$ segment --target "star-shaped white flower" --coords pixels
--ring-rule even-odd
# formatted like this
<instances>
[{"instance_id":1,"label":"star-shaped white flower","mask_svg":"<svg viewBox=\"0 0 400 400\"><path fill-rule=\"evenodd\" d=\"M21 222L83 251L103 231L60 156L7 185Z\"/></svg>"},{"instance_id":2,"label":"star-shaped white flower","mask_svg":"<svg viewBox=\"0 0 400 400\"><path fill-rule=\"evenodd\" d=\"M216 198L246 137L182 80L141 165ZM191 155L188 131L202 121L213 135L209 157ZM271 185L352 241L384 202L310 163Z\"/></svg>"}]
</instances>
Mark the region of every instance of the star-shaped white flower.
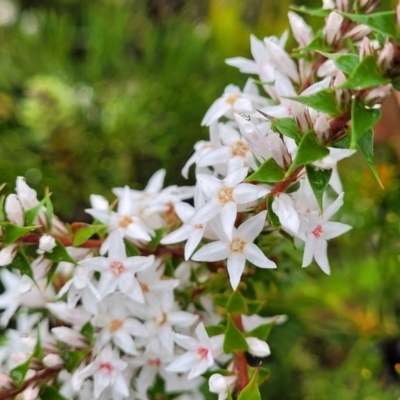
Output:
<instances>
[{"instance_id":1,"label":"star-shaped white flower","mask_svg":"<svg viewBox=\"0 0 400 400\"><path fill-rule=\"evenodd\" d=\"M227 259L227 267L230 279L231 285L234 290L238 287L245 265L246 260L261 268L276 268L276 264L267 258L261 250L253 242L263 229L266 217L266 211L264 211L249 219L233 230L232 240L228 240L222 231L216 228L216 233L221 240L210 243L204 246L192 256L192 260L211 262L223 260Z\"/></svg>"}]
</instances>

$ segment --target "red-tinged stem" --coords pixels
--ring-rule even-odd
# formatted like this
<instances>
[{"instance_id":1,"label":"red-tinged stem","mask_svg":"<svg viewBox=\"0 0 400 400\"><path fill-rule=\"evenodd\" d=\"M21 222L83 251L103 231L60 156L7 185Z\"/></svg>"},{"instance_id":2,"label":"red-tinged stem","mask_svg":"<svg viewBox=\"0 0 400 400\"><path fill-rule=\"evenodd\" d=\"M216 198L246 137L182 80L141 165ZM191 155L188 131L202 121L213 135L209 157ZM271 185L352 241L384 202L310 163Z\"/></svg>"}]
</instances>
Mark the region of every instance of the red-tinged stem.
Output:
<instances>
[{"instance_id":1,"label":"red-tinged stem","mask_svg":"<svg viewBox=\"0 0 400 400\"><path fill-rule=\"evenodd\" d=\"M295 169L288 179L285 180L277 183L274 185L271 191L271 194L274 195L285 192L291 184L297 180L299 175L303 168L303 166L299 166L299 167Z\"/></svg>"},{"instance_id":2,"label":"red-tinged stem","mask_svg":"<svg viewBox=\"0 0 400 400\"><path fill-rule=\"evenodd\" d=\"M247 362L246 357L244 352L238 352L235 356L235 363L238 376L238 391L237 395L247 386L250 380L248 375ZM243 331L243 327L241 319L241 315L237 314L236 315L232 315L232 319L236 327L241 331Z\"/></svg>"},{"instance_id":3,"label":"red-tinged stem","mask_svg":"<svg viewBox=\"0 0 400 400\"><path fill-rule=\"evenodd\" d=\"M319 67L328 59L324 56L320 55L316 62L313 66L310 74L307 78L303 83L299 90L299 94L300 94L305 90L312 85L312 82L314 74L318 71Z\"/></svg>"},{"instance_id":4,"label":"red-tinged stem","mask_svg":"<svg viewBox=\"0 0 400 400\"><path fill-rule=\"evenodd\" d=\"M35 384L37 382L42 382L46 379L50 378L57 374L60 370L60 369L49 368L37 373L31 378L25 381L20 388L8 391L1 391L0 394L0 400L14 399L18 394L22 392L31 385Z\"/></svg>"}]
</instances>

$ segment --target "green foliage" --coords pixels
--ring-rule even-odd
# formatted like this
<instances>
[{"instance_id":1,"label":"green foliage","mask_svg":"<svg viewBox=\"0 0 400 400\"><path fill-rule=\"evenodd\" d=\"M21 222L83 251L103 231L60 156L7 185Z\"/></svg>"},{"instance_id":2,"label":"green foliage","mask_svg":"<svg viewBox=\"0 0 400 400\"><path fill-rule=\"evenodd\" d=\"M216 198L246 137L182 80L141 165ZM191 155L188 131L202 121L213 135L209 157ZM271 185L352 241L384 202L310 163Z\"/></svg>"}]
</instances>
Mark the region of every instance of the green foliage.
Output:
<instances>
[{"instance_id":1,"label":"green foliage","mask_svg":"<svg viewBox=\"0 0 400 400\"><path fill-rule=\"evenodd\" d=\"M323 196L326 189L329 183L332 173L332 169L328 169L326 170L317 168L307 164L306 169L307 175L309 182L314 194L321 212L323 211Z\"/></svg>"},{"instance_id":2,"label":"green foliage","mask_svg":"<svg viewBox=\"0 0 400 400\"><path fill-rule=\"evenodd\" d=\"M51 252L46 252L45 255L46 258L54 262L59 262L63 261L68 262L74 264L76 264L76 262L68 253L65 247L62 242L58 239L56 239L56 245Z\"/></svg>"},{"instance_id":3,"label":"green foliage","mask_svg":"<svg viewBox=\"0 0 400 400\"><path fill-rule=\"evenodd\" d=\"M235 352L248 351L248 345L245 338L240 330L236 326L233 321L231 315L228 315L227 322L227 326L224 339L223 348L224 352L228 354Z\"/></svg>"},{"instance_id":4,"label":"green foliage","mask_svg":"<svg viewBox=\"0 0 400 400\"><path fill-rule=\"evenodd\" d=\"M259 368L255 369L250 381L246 387L242 390L238 398L238 400L260 400L262 399L260 394L258 382Z\"/></svg>"},{"instance_id":5,"label":"green foliage","mask_svg":"<svg viewBox=\"0 0 400 400\"><path fill-rule=\"evenodd\" d=\"M326 89L328 90L323 90L316 93L308 96L304 96L288 97L288 98L301 103L310 107L318 111L325 113L329 115L336 116L340 114L340 111L336 100L334 91L330 89Z\"/></svg>"},{"instance_id":6,"label":"green foliage","mask_svg":"<svg viewBox=\"0 0 400 400\"><path fill-rule=\"evenodd\" d=\"M5 246L13 243L18 239L27 233L32 231L36 229L38 227L34 226L23 226L23 227L13 224L9 222L2 222L0 225L2 229L2 242Z\"/></svg>"},{"instance_id":7,"label":"green foliage","mask_svg":"<svg viewBox=\"0 0 400 400\"><path fill-rule=\"evenodd\" d=\"M280 182L284 178L285 172L279 167L274 159L270 157L270 159L266 161L260 166L258 170L251 174L246 180L248 182L252 181L269 183Z\"/></svg>"},{"instance_id":8,"label":"green foliage","mask_svg":"<svg viewBox=\"0 0 400 400\"><path fill-rule=\"evenodd\" d=\"M65 397L61 395L57 389L52 386L47 385L43 384L44 385L41 385L40 395L40 399L45 400L67 400Z\"/></svg>"},{"instance_id":9,"label":"green foliage","mask_svg":"<svg viewBox=\"0 0 400 400\"><path fill-rule=\"evenodd\" d=\"M90 238L94 235L103 230L104 230L105 226L106 225L95 224L97 225L89 225L81 228L76 231L74 235L73 244L75 247L79 246Z\"/></svg>"},{"instance_id":10,"label":"green foliage","mask_svg":"<svg viewBox=\"0 0 400 400\"><path fill-rule=\"evenodd\" d=\"M241 315L242 314L247 314L247 307L246 300L237 289L231 295L227 303L226 308L226 309L228 313Z\"/></svg>"}]
</instances>

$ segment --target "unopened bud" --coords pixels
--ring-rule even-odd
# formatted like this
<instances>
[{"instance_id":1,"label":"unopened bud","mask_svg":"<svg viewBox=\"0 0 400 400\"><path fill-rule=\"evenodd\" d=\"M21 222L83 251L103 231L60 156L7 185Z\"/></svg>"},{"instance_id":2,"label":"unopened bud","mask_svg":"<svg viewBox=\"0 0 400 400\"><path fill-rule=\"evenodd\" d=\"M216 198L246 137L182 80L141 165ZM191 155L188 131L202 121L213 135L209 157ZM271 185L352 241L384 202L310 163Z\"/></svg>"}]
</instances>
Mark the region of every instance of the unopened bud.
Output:
<instances>
[{"instance_id":1,"label":"unopened bud","mask_svg":"<svg viewBox=\"0 0 400 400\"><path fill-rule=\"evenodd\" d=\"M337 163L335 159L329 155L329 156L324 157L324 158L313 163L311 164L321 169L326 170L331 169L337 165Z\"/></svg>"},{"instance_id":2,"label":"unopened bud","mask_svg":"<svg viewBox=\"0 0 400 400\"><path fill-rule=\"evenodd\" d=\"M38 399L39 389L40 388L39 385L29 385L28 388L23 391L23 400L34 400Z\"/></svg>"},{"instance_id":3,"label":"unopened bud","mask_svg":"<svg viewBox=\"0 0 400 400\"><path fill-rule=\"evenodd\" d=\"M311 42L313 38L313 34L312 30L309 25L305 22L303 18L291 11L288 14L290 24L295 38L299 45L303 47L307 46Z\"/></svg>"},{"instance_id":4,"label":"unopened bud","mask_svg":"<svg viewBox=\"0 0 400 400\"><path fill-rule=\"evenodd\" d=\"M29 187L26 183L25 179L22 177L18 177L16 183L16 192L24 210L28 210L34 207L40 203L37 199L37 194L35 190Z\"/></svg>"},{"instance_id":5,"label":"unopened bud","mask_svg":"<svg viewBox=\"0 0 400 400\"><path fill-rule=\"evenodd\" d=\"M373 55L374 53L374 49L372 45L370 40L366 37L364 37L360 45L359 50L359 59L361 60L365 57L369 55Z\"/></svg>"},{"instance_id":6,"label":"unopened bud","mask_svg":"<svg viewBox=\"0 0 400 400\"><path fill-rule=\"evenodd\" d=\"M319 114L314 123L314 130L315 134L325 142L329 140L330 127L330 123L329 118L327 115L323 114Z\"/></svg>"},{"instance_id":7,"label":"unopened bud","mask_svg":"<svg viewBox=\"0 0 400 400\"><path fill-rule=\"evenodd\" d=\"M224 376L220 374L216 373L216 374L211 375L209 379L209 390L211 393L215 393L219 394L222 393L226 393L234 388L237 378L237 377L232 375L228 376Z\"/></svg>"},{"instance_id":8,"label":"unopened bud","mask_svg":"<svg viewBox=\"0 0 400 400\"><path fill-rule=\"evenodd\" d=\"M337 72L338 70L333 60L328 59L318 68L317 72L317 76L319 77L323 77L334 76Z\"/></svg>"},{"instance_id":9,"label":"unopened bud","mask_svg":"<svg viewBox=\"0 0 400 400\"><path fill-rule=\"evenodd\" d=\"M384 69L384 70L388 70L390 67L392 63L394 56L394 47L392 43L391 42L387 42L380 53L378 59L378 65Z\"/></svg>"},{"instance_id":10,"label":"unopened bud","mask_svg":"<svg viewBox=\"0 0 400 400\"><path fill-rule=\"evenodd\" d=\"M271 353L270 349L267 343L257 338L253 337L248 337L246 339L248 346L249 346L248 351L252 356L263 358L269 356Z\"/></svg>"},{"instance_id":11,"label":"unopened bud","mask_svg":"<svg viewBox=\"0 0 400 400\"><path fill-rule=\"evenodd\" d=\"M351 99L351 94L350 90L346 89L338 89L336 90L335 91L335 97L337 102L343 109L347 108L350 103ZM345 82L346 78L343 72L339 71L336 76L334 81L333 84L334 87L338 87L342 86Z\"/></svg>"},{"instance_id":12,"label":"unopened bud","mask_svg":"<svg viewBox=\"0 0 400 400\"><path fill-rule=\"evenodd\" d=\"M51 368L58 368L62 367L64 363L62 358L59 355L55 354L49 354L43 358L43 363L46 367Z\"/></svg>"},{"instance_id":13,"label":"unopened bud","mask_svg":"<svg viewBox=\"0 0 400 400\"><path fill-rule=\"evenodd\" d=\"M343 16L338 13L334 11L332 12L331 12L326 20L326 24L324 30L325 40L328 45L332 45L336 44L340 41L341 37L341 26L344 19Z\"/></svg>"},{"instance_id":14,"label":"unopened bud","mask_svg":"<svg viewBox=\"0 0 400 400\"><path fill-rule=\"evenodd\" d=\"M363 99L364 103L370 106L383 103L381 102L390 95L392 91L392 84L390 84L390 83L383 86L372 89L369 91L367 93Z\"/></svg>"},{"instance_id":15,"label":"unopened bud","mask_svg":"<svg viewBox=\"0 0 400 400\"><path fill-rule=\"evenodd\" d=\"M349 10L349 0L336 0L336 8L341 11L346 12L350 11Z\"/></svg>"},{"instance_id":16,"label":"unopened bud","mask_svg":"<svg viewBox=\"0 0 400 400\"><path fill-rule=\"evenodd\" d=\"M0 373L0 393L3 391L9 391L13 389L14 387L13 381L12 380L9 375L7 375L4 373Z\"/></svg>"},{"instance_id":17,"label":"unopened bud","mask_svg":"<svg viewBox=\"0 0 400 400\"><path fill-rule=\"evenodd\" d=\"M64 327L56 327L51 329L51 331L55 338L71 347L78 348L87 348L88 344L84 336L80 333L70 328Z\"/></svg>"},{"instance_id":18,"label":"unopened bud","mask_svg":"<svg viewBox=\"0 0 400 400\"><path fill-rule=\"evenodd\" d=\"M49 253L51 253L54 248L55 246L56 248L56 242L54 238L52 236L48 235L42 235L39 241L39 247L37 251L38 254L42 254L46 252Z\"/></svg>"},{"instance_id":19,"label":"unopened bud","mask_svg":"<svg viewBox=\"0 0 400 400\"><path fill-rule=\"evenodd\" d=\"M20 202L16 194L11 194L9 195L8 195L5 201L5 211L7 219L14 224L21 226L25 225L24 224L24 215L22 207Z\"/></svg>"},{"instance_id":20,"label":"unopened bud","mask_svg":"<svg viewBox=\"0 0 400 400\"><path fill-rule=\"evenodd\" d=\"M364 25L360 24L362 25L357 25L352 29L345 35L346 38L350 38L354 41L358 41L362 39L366 36L370 34L372 30L368 26Z\"/></svg>"},{"instance_id":21,"label":"unopened bud","mask_svg":"<svg viewBox=\"0 0 400 400\"><path fill-rule=\"evenodd\" d=\"M0 266L6 266L10 264L13 260L17 251L18 245L14 243L5 247L0 250Z\"/></svg>"},{"instance_id":22,"label":"unopened bud","mask_svg":"<svg viewBox=\"0 0 400 400\"><path fill-rule=\"evenodd\" d=\"M380 0L357 0L356 2L358 3L359 7L359 11L362 13L371 13L377 6L380 2Z\"/></svg>"}]
</instances>

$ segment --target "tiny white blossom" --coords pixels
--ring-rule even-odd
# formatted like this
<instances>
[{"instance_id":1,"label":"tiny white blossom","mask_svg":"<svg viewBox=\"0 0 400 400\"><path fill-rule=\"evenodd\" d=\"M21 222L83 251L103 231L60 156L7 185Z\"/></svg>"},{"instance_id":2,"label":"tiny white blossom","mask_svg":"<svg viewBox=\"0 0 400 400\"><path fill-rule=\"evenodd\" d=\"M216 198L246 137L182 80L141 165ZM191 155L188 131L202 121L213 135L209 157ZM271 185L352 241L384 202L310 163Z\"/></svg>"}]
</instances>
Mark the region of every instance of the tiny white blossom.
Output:
<instances>
[{"instance_id":1,"label":"tiny white blossom","mask_svg":"<svg viewBox=\"0 0 400 400\"><path fill-rule=\"evenodd\" d=\"M40 237L39 243L39 247L37 251L38 254L43 254L46 252L51 253L56 246L56 242L54 238L52 236L48 235L44 235Z\"/></svg>"}]
</instances>

